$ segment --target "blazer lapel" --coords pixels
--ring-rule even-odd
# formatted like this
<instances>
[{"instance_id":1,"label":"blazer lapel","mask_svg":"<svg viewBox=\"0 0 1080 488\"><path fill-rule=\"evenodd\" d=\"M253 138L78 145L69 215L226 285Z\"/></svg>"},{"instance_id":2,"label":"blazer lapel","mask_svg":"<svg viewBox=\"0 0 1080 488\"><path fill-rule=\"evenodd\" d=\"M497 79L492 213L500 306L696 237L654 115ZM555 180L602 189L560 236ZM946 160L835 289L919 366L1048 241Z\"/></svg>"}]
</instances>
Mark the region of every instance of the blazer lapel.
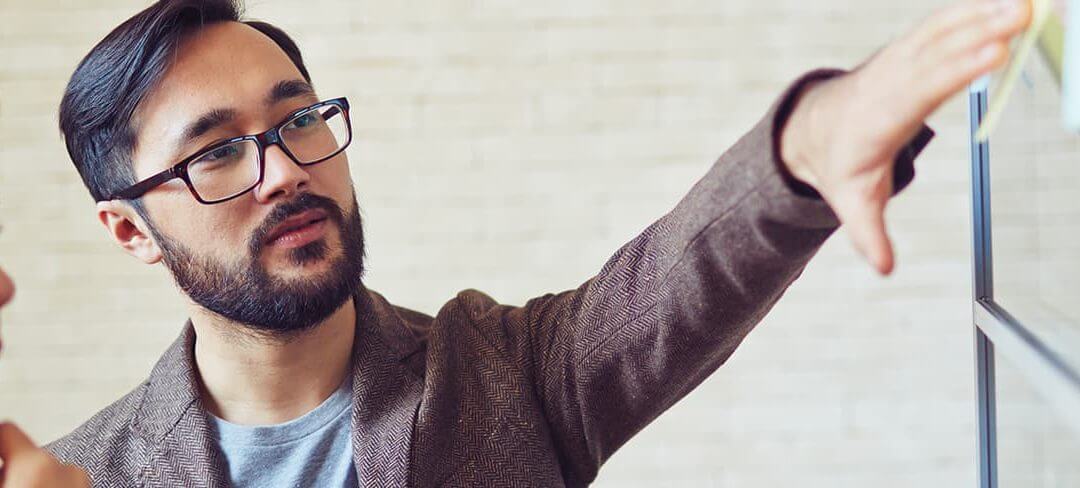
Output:
<instances>
[{"instance_id":1,"label":"blazer lapel","mask_svg":"<svg viewBox=\"0 0 1080 488\"><path fill-rule=\"evenodd\" d=\"M151 372L147 392L133 422L133 428L145 444L143 451L146 457L142 472L144 487L173 487L177 486L214 488L228 486L228 480L223 460L210 427L206 412L199 401L199 389L194 366L194 330L188 321L182 334L165 353Z\"/></svg>"},{"instance_id":2,"label":"blazer lapel","mask_svg":"<svg viewBox=\"0 0 1080 488\"><path fill-rule=\"evenodd\" d=\"M406 486L410 484L411 450L413 431L423 389L422 366L410 368L410 361L421 359L423 350L422 331L411 327L381 295L363 288L353 297L357 313L357 328L354 341L352 435L353 457L361 487ZM143 486L152 487L182 486L216 488L228 486L228 475L205 411L201 403L194 359L195 332L189 321L181 335L165 353L151 372L147 392L132 424L144 445Z\"/></svg>"},{"instance_id":3,"label":"blazer lapel","mask_svg":"<svg viewBox=\"0 0 1080 488\"><path fill-rule=\"evenodd\" d=\"M400 317L389 303L377 293L362 289L355 297L357 313L357 330L354 342L352 436L354 462L360 487L408 486L410 482L411 452L414 426L423 388L421 374L409 369L408 360L423 347L418 332L414 330Z\"/></svg>"}]
</instances>

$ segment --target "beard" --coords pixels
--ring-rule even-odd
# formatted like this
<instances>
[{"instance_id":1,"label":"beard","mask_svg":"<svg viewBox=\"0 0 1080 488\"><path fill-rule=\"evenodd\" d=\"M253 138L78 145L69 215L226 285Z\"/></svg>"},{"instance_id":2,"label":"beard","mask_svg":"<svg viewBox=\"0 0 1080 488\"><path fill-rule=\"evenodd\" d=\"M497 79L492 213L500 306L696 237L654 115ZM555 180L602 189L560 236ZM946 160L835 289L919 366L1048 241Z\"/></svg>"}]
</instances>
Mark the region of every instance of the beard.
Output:
<instances>
[{"instance_id":1,"label":"beard","mask_svg":"<svg viewBox=\"0 0 1080 488\"><path fill-rule=\"evenodd\" d=\"M237 263L222 263L208 256L198 256L181 243L155 230L149 219L145 219L161 248L165 265L171 272L178 286L197 304L229 320L243 325L252 331L279 337L287 337L312 328L323 321L336 311L362 287L364 241L359 208L354 195L351 210L347 215L332 199L304 192L293 200L277 205L252 235L247 247L247 255ZM321 274L286 280L272 275L259 261L268 235L276 226L290 217L311 209L321 209L327 212L327 222L335 225L339 232L342 250ZM288 251L286 259L296 265L310 264L326 258L332 250L323 238Z\"/></svg>"}]
</instances>

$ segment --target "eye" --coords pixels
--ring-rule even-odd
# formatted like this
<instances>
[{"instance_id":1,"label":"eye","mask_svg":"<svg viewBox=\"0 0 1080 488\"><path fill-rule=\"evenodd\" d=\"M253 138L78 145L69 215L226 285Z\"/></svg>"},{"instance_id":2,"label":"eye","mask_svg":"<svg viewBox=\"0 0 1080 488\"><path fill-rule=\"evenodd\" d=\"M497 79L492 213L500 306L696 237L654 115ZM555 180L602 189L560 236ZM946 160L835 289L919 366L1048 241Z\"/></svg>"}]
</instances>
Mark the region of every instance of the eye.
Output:
<instances>
[{"instance_id":1,"label":"eye","mask_svg":"<svg viewBox=\"0 0 1080 488\"><path fill-rule=\"evenodd\" d=\"M285 127L286 130L290 130L312 126L318 122L318 115L313 111L296 118Z\"/></svg>"},{"instance_id":2,"label":"eye","mask_svg":"<svg viewBox=\"0 0 1080 488\"><path fill-rule=\"evenodd\" d=\"M239 148L234 144L225 146L212 150L199 159L201 162L212 162L227 158L233 157L239 154Z\"/></svg>"},{"instance_id":3,"label":"eye","mask_svg":"<svg viewBox=\"0 0 1080 488\"><path fill-rule=\"evenodd\" d=\"M230 165L236 162L243 160L247 151L247 145L240 143L235 143L219 147L211 150L199 157L195 162L201 169Z\"/></svg>"}]
</instances>

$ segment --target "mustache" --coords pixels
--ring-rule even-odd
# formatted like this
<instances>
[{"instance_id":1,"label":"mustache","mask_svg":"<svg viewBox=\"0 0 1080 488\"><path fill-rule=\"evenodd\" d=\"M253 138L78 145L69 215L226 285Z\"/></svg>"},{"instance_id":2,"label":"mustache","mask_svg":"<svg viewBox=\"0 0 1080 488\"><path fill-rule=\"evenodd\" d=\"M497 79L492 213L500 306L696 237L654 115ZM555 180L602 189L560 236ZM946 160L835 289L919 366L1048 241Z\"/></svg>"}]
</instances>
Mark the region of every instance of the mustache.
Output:
<instances>
[{"instance_id":1,"label":"mustache","mask_svg":"<svg viewBox=\"0 0 1080 488\"><path fill-rule=\"evenodd\" d=\"M333 221L340 228L344 225L345 217L344 212L336 202L329 198L309 193L303 193L290 201L282 203L273 208L261 224L253 233L248 246L252 255L257 256L264 246L266 239L276 226L293 216L308 210L319 209L326 211L329 220Z\"/></svg>"}]
</instances>

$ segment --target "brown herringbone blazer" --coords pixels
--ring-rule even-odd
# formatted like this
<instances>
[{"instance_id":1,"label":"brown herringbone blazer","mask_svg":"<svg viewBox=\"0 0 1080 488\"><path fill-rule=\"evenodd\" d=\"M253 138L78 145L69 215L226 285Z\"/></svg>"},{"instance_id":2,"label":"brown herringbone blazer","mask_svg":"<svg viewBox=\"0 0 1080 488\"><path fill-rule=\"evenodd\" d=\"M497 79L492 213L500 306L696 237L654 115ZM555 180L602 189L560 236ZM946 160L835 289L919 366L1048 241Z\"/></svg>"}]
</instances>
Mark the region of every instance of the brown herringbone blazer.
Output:
<instances>
[{"instance_id":1,"label":"brown herringbone blazer","mask_svg":"<svg viewBox=\"0 0 1080 488\"><path fill-rule=\"evenodd\" d=\"M530 299L524 306L501 305L477 290L465 290L446 303L434 317L393 305L377 292L364 289L356 297L357 318L353 386L353 455L360 484L366 487L431 486L586 486L613 452L722 365L839 224L823 201L796 193L797 187L781 173L775 137L803 83L831 72L813 72L790 87L762 121L724 154L674 209L616 252L599 273L576 289ZM201 402L193 357L194 332L189 323L178 340L169 348L144 383L67 436L47 447L62 460L86 467L96 487L222 487L229 481ZM911 161L933 134L926 128L897 158L897 189L912 179Z\"/></svg>"}]
</instances>

